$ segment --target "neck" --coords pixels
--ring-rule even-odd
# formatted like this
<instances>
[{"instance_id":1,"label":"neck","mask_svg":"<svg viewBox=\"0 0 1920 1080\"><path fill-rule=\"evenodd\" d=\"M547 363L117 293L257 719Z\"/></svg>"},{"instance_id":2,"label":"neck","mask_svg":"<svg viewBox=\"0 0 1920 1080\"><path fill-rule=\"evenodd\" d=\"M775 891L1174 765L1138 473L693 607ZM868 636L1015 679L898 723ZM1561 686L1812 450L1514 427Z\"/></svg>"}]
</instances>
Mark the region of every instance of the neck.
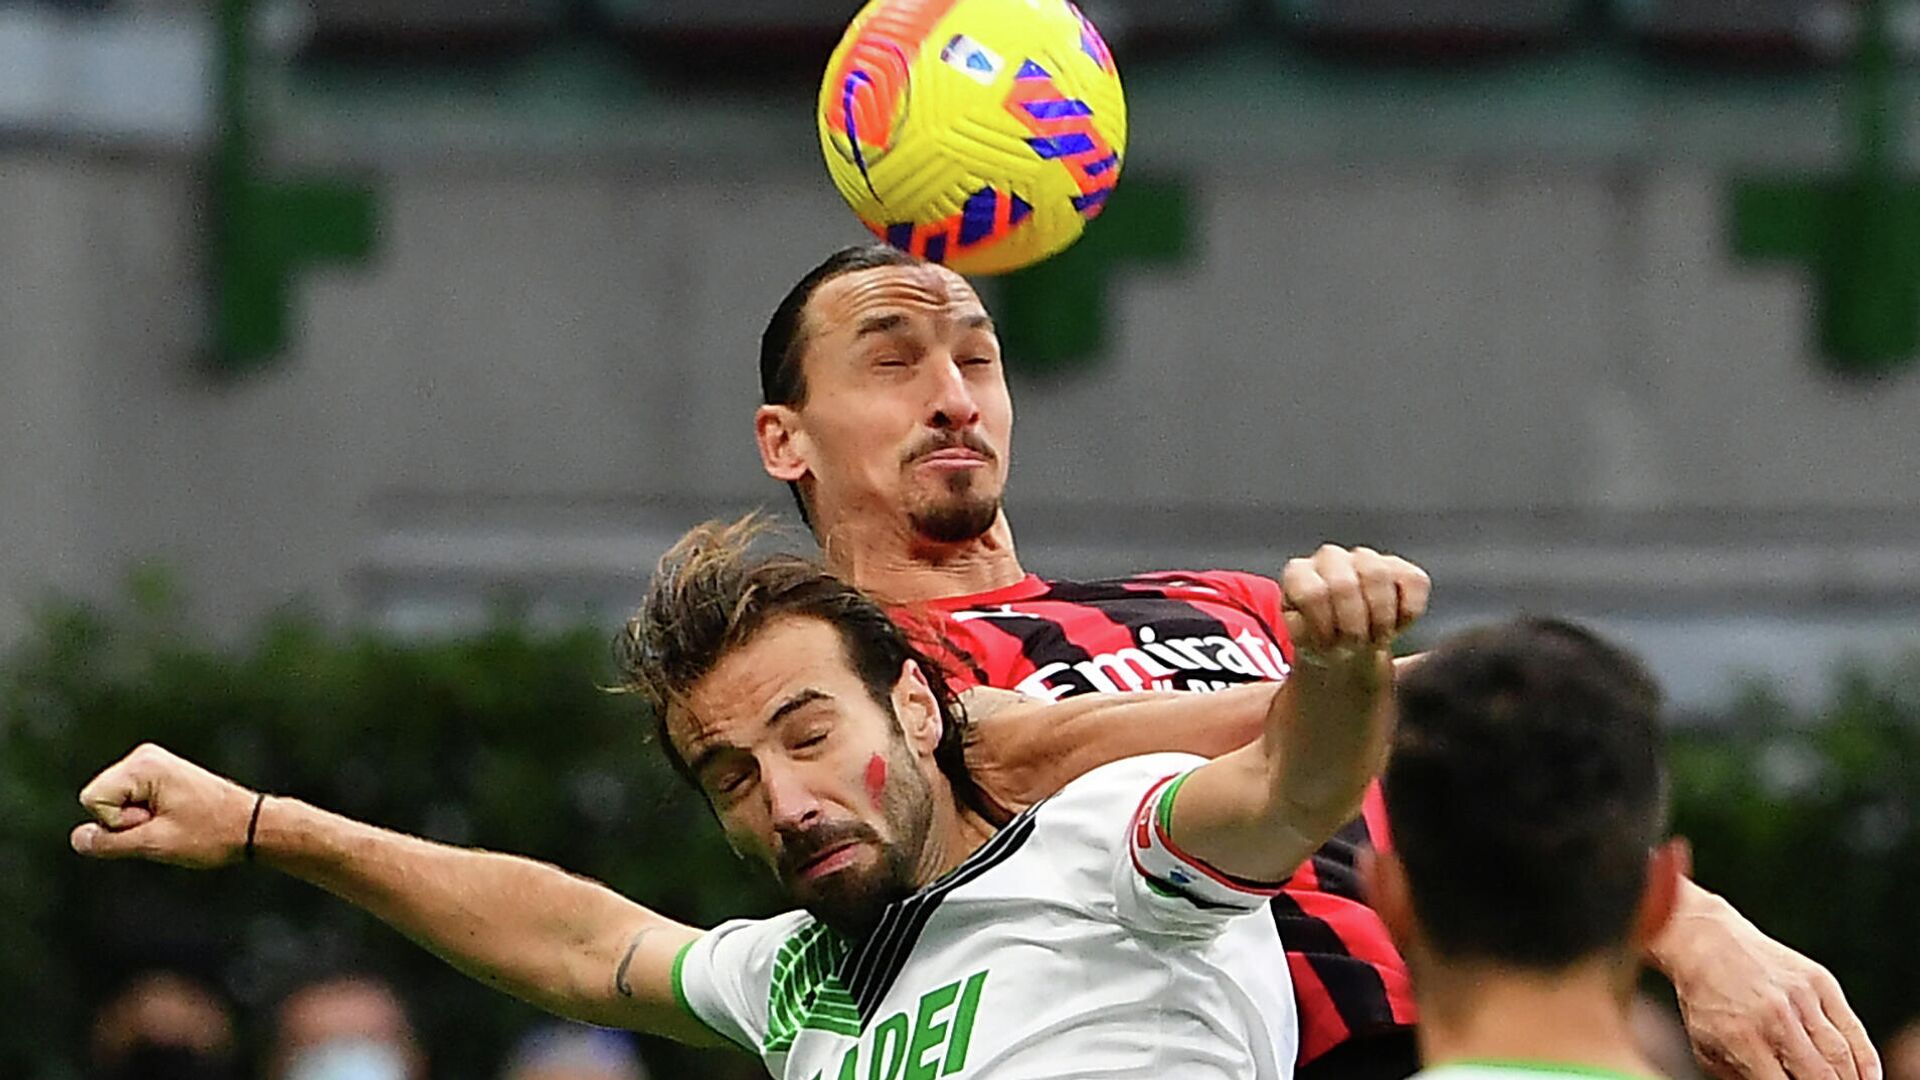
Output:
<instances>
[{"instance_id":1,"label":"neck","mask_svg":"<svg viewBox=\"0 0 1920 1080\"><path fill-rule=\"evenodd\" d=\"M996 831L995 827L974 811L960 804L949 789L948 796L939 803L935 819L916 874L915 888L924 887L948 873L979 849Z\"/></svg>"},{"instance_id":2,"label":"neck","mask_svg":"<svg viewBox=\"0 0 1920 1080\"><path fill-rule=\"evenodd\" d=\"M1417 980L1421 1022L1417 1030L1423 1063L1429 1068L1466 1061L1509 1061L1582 1066L1647 1077L1659 1075L1639 1052L1629 1026L1628 1013L1632 972L1610 957L1583 963L1562 971L1540 973L1487 965L1422 965Z\"/></svg>"},{"instance_id":3,"label":"neck","mask_svg":"<svg viewBox=\"0 0 1920 1080\"><path fill-rule=\"evenodd\" d=\"M925 837L914 860L909 881L901 886L896 879L888 884L898 887L898 893L887 899L888 906L906 898L906 894L919 891L950 872L983 846L998 828L979 814L961 804L947 779L942 775L929 790L932 810ZM864 908L835 909L809 906L808 910L821 922L848 940L861 940L871 934L885 914L885 906L871 905Z\"/></svg>"},{"instance_id":4,"label":"neck","mask_svg":"<svg viewBox=\"0 0 1920 1080\"><path fill-rule=\"evenodd\" d=\"M828 570L887 603L899 605L988 591L1015 584L1025 576L1014 548L1010 526L1003 511L987 532L971 540L948 544L926 540L902 515L890 520L845 520L823 528L820 536Z\"/></svg>"}]
</instances>

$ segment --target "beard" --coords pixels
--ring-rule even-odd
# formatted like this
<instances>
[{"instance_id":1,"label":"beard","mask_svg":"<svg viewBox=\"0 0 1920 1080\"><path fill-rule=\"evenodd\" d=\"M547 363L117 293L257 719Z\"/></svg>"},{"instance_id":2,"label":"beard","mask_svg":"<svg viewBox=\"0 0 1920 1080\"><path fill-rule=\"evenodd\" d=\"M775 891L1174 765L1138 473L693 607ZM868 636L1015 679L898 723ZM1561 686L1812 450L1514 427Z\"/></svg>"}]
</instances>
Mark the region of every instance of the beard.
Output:
<instances>
[{"instance_id":1,"label":"beard","mask_svg":"<svg viewBox=\"0 0 1920 1080\"><path fill-rule=\"evenodd\" d=\"M779 877L790 896L819 921L844 936L857 940L875 927L887 907L918 890L917 873L933 828L933 790L901 740L888 750L889 780L880 809L894 840L885 840L874 828L860 821L837 822L781 834ZM857 863L812 881L800 877L801 868L815 856L847 842L860 843L878 855L872 866Z\"/></svg>"},{"instance_id":2,"label":"beard","mask_svg":"<svg viewBox=\"0 0 1920 1080\"><path fill-rule=\"evenodd\" d=\"M987 483L974 470L948 474L938 490L908 503L907 514L910 525L922 537L935 543L954 544L973 540L985 534L998 520L1002 507L1001 492L981 490ZM998 457L984 439L971 432L949 432L938 434L916 445L903 459L909 469L922 457L944 449L968 449L980 455L991 465Z\"/></svg>"},{"instance_id":3,"label":"beard","mask_svg":"<svg viewBox=\"0 0 1920 1080\"><path fill-rule=\"evenodd\" d=\"M953 492L951 486L963 484L971 487L971 477L958 476L944 495L909 510L909 521L916 533L930 541L943 544L955 544L974 540L989 531L998 519L1002 505L1000 497L967 491Z\"/></svg>"}]
</instances>

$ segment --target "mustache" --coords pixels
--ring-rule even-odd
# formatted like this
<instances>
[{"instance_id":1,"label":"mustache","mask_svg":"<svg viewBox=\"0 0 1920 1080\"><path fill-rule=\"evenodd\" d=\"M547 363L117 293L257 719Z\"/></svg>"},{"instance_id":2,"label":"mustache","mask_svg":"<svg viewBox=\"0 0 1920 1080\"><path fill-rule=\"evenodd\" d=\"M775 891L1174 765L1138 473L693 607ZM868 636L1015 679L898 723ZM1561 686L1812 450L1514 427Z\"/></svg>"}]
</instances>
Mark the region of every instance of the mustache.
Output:
<instances>
[{"instance_id":1,"label":"mustache","mask_svg":"<svg viewBox=\"0 0 1920 1080\"><path fill-rule=\"evenodd\" d=\"M823 852L851 841L879 844L879 835L871 828L858 821L825 824L806 830L780 830L781 850L778 865L781 878L788 880L796 878L802 867Z\"/></svg>"},{"instance_id":2,"label":"mustache","mask_svg":"<svg viewBox=\"0 0 1920 1080\"><path fill-rule=\"evenodd\" d=\"M989 461L995 460L997 455L988 443L974 431L944 431L938 432L915 444L903 456L903 461L909 463L937 452L953 449L964 449L978 454Z\"/></svg>"}]
</instances>

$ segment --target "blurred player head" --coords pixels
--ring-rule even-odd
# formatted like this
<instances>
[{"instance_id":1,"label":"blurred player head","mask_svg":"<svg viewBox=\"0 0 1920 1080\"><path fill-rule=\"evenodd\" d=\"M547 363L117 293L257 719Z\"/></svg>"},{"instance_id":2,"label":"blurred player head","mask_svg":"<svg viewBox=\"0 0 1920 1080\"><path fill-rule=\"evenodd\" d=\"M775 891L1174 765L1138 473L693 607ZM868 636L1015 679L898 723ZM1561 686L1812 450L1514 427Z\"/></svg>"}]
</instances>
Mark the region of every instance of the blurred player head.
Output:
<instances>
[{"instance_id":1,"label":"blurred player head","mask_svg":"<svg viewBox=\"0 0 1920 1080\"><path fill-rule=\"evenodd\" d=\"M630 1033L573 1024L544 1024L522 1037L501 1074L501 1080L646 1080L649 1075L636 1050Z\"/></svg>"},{"instance_id":2,"label":"blurred player head","mask_svg":"<svg viewBox=\"0 0 1920 1080\"><path fill-rule=\"evenodd\" d=\"M218 1080L239 1075L235 1054L234 1018L227 1004L210 988L189 976L173 971L151 971L137 976L101 1007L92 1026L90 1076L98 1080Z\"/></svg>"},{"instance_id":3,"label":"blurred player head","mask_svg":"<svg viewBox=\"0 0 1920 1080\"><path fill-rule=\"evenodd\" d=\"M1422 992L1444 993L1455 974L1479 984L1500 971L1560 976L1581 968L1608 980L1623 1008L1632 990L1640 946L1665 925L1685 869L1685 849L1678 842L1662 845L1666 808L1657 687L1636 659L1575 625L1554 620L1520 619L1452 637L1398 682L1399 726L1383 781L1394 851L1378 855L1369 871L1374 905L1400 941Z\"/></svg>"},{"instance_id":4,"label":"blurred player head","mask_svg":"<svg viewBox=\"0 0 1920 1080\"><path fill-rule=\"evenodd\" d=\"M760 361L763 403L756 416L756 435L765 469L793 489L804 520L825 540L848 524L902 528L924 543L961 544L986 534L1000 518L1012 424L1011 406L993 326L978 296L960 275L881 243L839 250L800 280L780 303L763 334Z\"/></svg>"},{"instance_id":5,"label":"blurred player head","mask_svg":"<svg viewBox=\"0 0 1920 1080\"><path fill-rule=\"evenodd\" d=\"M762 860L799 903L827 925L852 932L867 929L885 905L914 891L927 875L935 830L953 821L961 803L988 816L962 762L963 720L939 673L872 600L807 559L788 555L754 556L747 551L762 526L752 517L727 525L712 522L694 529L663 557L643 604L617 643L624 684L649 701L662 725L662 745L676 766L706 797L736 850Z\"/></svg>"},{"instance_id":6,"label":"blurred player head","mask_svg":"<svg viewBox=\"0 0 1920 1080\"><path fill-rule=\"evenodd\" d=\"M287 994L275 1012L268 1073L277 1080L325 1080L336 1077L353 1077L357 1080L419 1080L427 1074L427 1061L404 1002L389 982L369 974L343 973L323 976L304 983Z\"/></svg>"},{"instance_id":7,"label":"blurred player head","mask_svg":"<svg viewBox=\"0 0 1920 1080\"><path fill-rule=\"evenodd\" d=\"M1883 1055L1885 1080L1920 1080L1920 1017L1915 1017L1902 1026L1886 1044Z\"/></svg>"}]
</instances>

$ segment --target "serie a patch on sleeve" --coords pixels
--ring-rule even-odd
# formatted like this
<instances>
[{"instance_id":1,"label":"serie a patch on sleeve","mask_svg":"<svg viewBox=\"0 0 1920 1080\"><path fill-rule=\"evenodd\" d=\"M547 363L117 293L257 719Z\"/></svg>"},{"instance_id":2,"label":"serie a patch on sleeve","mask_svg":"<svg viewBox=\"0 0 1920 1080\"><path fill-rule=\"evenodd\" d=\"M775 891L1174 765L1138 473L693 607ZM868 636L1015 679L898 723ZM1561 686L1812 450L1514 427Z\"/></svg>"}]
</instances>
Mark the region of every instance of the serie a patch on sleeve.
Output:
<instances>
[{"instance_id":1,"label":"serie a patch on sleeve","mask_svg":"<svg viewBox=\"0 0 1920 1080\"><path fill-rule=\"evenodd\" d=\"M1226 908L1251 912L1282 891L1280 884L1251 881L1226 874L1183 850L1174 842L1170 830L1172 808L1177 792L1191 773L1183 773L1164 778L1147 791L1136 812L1130 845L1133 864L1152 890L1167 895L1180 897L1202 908Z\"/></svg>"}]
</instances>

